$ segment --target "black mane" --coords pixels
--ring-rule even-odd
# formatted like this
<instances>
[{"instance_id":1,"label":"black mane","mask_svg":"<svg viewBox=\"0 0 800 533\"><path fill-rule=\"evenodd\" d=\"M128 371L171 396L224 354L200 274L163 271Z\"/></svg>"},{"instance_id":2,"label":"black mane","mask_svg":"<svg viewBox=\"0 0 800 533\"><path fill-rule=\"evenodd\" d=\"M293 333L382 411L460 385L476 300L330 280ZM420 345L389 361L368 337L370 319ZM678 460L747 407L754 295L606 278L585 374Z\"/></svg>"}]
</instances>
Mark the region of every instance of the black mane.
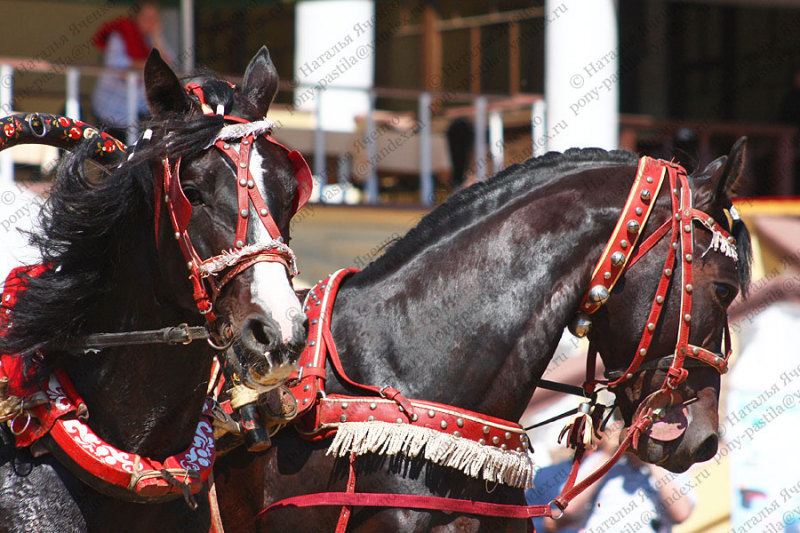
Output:
<instances>
[{"instance_id":1,"label":"black mane","mask_svg":"<svg viewBox=\"0 0 800 533\"><path fill-rule=\"evenodd\" d=\"M365 267L362 279L380 276L395 269L398 264L403 262L433 240L441 238L443 233L457 230L475 219L475 213L491 213L523 192L527 193L560 177L568 175L588 166L615 165L636 165L639 157L631 152L618 150L608 151L596 148L570 149L563 153L552 152L509 167L485 181L476 183L452 195L442 204L428 214L402 238L392 244L384 254Z\"/></svg>"},{"instance_id":2,"label":"black mane","mask_svg":"<svg viewBox=\"0 0 800 533\"><path fill-rule=\"evenodd\" d=\"M143 125L153 129L153 141L134 149L134 157L99 180L88 179L86 169L92 149L91 143L85 142L63 158L48 199L40 212L39 231L29 234L29 241L40 250L42 260L53 267L37 279L32 279L13 310L13 325L7 336L0 338L0 352L29 354L38 349L64 347L74 338L91 332L84 330L98 304L119 281L117 275L120 266L128 260L132 247L149 243L151 259L155 262L153 199L154 189L153 166L166 156L174 160L180 155L185 160L206 150L224 124L222 116L191 115L162 117ZM214 107L220 102L229 111L236 96L231 85L213 80L204 84L207 102ZM200 108L195 99L191 98L194 108Z\"/></svg>"}]
</instances>

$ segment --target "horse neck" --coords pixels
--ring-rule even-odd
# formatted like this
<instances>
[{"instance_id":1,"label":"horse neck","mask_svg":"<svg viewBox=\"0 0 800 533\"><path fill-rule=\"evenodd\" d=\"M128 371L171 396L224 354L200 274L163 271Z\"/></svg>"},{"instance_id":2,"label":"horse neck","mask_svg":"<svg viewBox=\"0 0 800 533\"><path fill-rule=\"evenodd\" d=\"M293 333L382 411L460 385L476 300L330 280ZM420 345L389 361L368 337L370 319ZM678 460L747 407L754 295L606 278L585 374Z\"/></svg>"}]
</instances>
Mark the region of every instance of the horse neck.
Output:
<instances>
[{"instance_id":1,"label":"horse neck","mask_svg":"<svg viewBox=\"0 0 800 533\"><path fill-rule=\"evenodd\" d=\"M211 362L209 348L205 343L195 342L189 345L172 346L157 344L103 349L99 354L67 359L66 369L90 410L89 426L104 440L124 450L154 457L170 455L184 448L190 443L202 409ZM196 319L192 314L157 300L155 266L147 259L152 253L145 244L147 240L140 240L129 248L129 260L120 262L113 277L120 281L99 304L86 330L96 332L132 331L173 326Z\"/></svg>"},{"instance_id":2,"label":"horse neck","mask_svg":"<svg viewBox=\"0 0 800 533\"><path fill-rule=\"evenodd\" d=\"M593 266L613 228L634 171L617 169L613 175L608 169L584 172L550 186L510 201L475 223L457 230L443 229L443 236L389 274L371 278L368 271L344 284L335 308L333 334L345 367L356 381L380 386L391 385L410 397L446 403L513 420L519 418L555 350L563 329L576 311ZM599 195L595 188L576 186L597 177L590 173L603 171L604 193ZM612 177L622 186L611 186Z\"/></svg>"}]
</instances>

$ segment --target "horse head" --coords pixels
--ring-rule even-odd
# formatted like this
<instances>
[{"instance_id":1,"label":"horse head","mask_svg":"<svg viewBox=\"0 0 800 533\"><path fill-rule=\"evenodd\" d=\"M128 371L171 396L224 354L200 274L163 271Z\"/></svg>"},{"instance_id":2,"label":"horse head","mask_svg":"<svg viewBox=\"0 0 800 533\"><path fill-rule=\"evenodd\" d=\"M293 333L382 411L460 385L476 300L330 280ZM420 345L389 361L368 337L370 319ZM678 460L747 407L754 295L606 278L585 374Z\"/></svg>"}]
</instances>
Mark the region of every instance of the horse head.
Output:
<instances>
[{"instance_id":1,"label":"horse head","mask_svg":"<svg viewBox=\"0 0 800 533\"><path fill-rule=\"evenodd\" d=\"M246 385L255 388L273 387L283 381L295 367L306 338L307 321L292 287L291 279L297 272L294 254L288 246L290 217L307 201L310 190L310 171L300 155L287 149L269 137L273 124L264 118L277 91L278 74L264 46L248 65L241 90L225 81L197 77L184 86L155 50L145 64L145 89L153 117L150 125L156 156L149 159L155 179L156 239L162 271L175 305L200 310L218 334L218 344L232 344L226 360Z\"/></svg>"},{"instance_id":2,"label":"horse head","mask_svg":"<svg viewBox=\"0 0 800 533\"><path fill-rule=\"evenodd\" d=\"M642 459L677 472L713 457L718 447L718 400L721 374L726 371L730 340L727 334L727 309L739 292L745 293L749 282L750 238L731 203L730 192L744 167L745 139L740 139L728 155L719 158L687 179L686 186L664 186L654 205L652 215L642 231L642 239L668 225L671 218L682 236L670 239L667 231L617 283L604 305L594 314L589 339L603 359L610 384L627 425L635 424L644 413L650 426L633 439L635 453ZM687 206L678 207L672 202L685 192L695 210L684 217ZM677 257L673 266L663 261L670 252ZM733 230L726 215L726 210L732 214Z\"/></svg>"}]
</instances>

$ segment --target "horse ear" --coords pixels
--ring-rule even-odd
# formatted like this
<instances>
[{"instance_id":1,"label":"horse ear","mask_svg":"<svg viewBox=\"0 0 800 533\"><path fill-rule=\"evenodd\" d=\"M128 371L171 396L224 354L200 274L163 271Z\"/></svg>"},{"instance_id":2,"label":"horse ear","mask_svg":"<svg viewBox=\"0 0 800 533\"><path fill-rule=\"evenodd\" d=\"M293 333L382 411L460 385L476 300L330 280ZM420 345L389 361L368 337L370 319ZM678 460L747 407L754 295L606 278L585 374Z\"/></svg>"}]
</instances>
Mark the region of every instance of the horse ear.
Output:
<instances>
[{"instance_id":1,"label":"horse ear","mask_svg":"<svg viewBox=\"0 0 800 533\"><path fill-rule=\"evenodd\" d=\"M734 144L728 156L723 156L712 161L697 177L706 179L698 182L698 186L695 203L698 207L711 205L715 202L723 202L728 205L732 190L743 173L746 150L746 137L741 137Z\"/></svg>"},{"instance_id":2,"label":"horse ear","mask_svg":"<svg viewBox=\"0 0 800 533\"><path fill-rule=\"evenodd\" d=\"M243 94L256 108L261 116L266 116L268 109L276 94L278 85L278 73L270 57L267 47L263 45L253 58L249 64L244 75L243 90Z\"/></svg>"},{"instance_id":3,"label":"horse ear","mask_svg":"<svg viewBox=\"0 0 800 533\"><path fill-rule=\"evenodd\" d=\"M144 80L148 105L154 116L170 113L179 113L188 111L189 107L185 92L180 82L175 74L162 58L157 50L153 49L147 58L144 69Z\"/></svg>"}]
</instances>

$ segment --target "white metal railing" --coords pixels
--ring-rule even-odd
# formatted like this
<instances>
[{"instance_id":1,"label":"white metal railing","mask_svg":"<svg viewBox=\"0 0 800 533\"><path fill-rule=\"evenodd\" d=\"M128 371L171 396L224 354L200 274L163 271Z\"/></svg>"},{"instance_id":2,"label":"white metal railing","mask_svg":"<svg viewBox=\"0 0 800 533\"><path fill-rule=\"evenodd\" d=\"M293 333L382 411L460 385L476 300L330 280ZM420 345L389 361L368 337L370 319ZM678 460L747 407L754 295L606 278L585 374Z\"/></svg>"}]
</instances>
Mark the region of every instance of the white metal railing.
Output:
<instances>
[{"instance_id":1,"label":"white metal railing","mask_svg":"<svg viewBox=\"0 0 800 533\"><path fill-rule=\"evenodd\" d=\"M377 204L379 199L376 122L374 117L377 97L416 101L418 155L420 202L426 206L434 203L432 105L457 102L469 105L475 128L474 149L476 179L486 179L488 163L494 174L504 167L503 136L504 127L502 114L496 109L490 110L489 96L454 92L435 92L408 90L333 86L329 88L341 91L358 91L367 95L368 107L365 118L364 145L368 164L365 183L366 203ZM23 58L0 58L0 117L20 110L13 110L15 69L21 72L39 72L44 76L61 75L65 77L64 90L65 112L72 119L82 119L80 84L82 76L96 77L115 70L89 66L67 66ZM322 95L326 88L319 85L302 85L282 83L282 90L312 89L316 101L312 167L316 176L326 184L326 132L322 127L325 110L322 104ZM142 73L130 70L126 72L126 96L128 125L126 143L134 143L137 135L137 86ZM544 151L544 144L535 142L544 135L544 102L538 97L532 104L531 115L532 153L537 156ZM9 187L13 181L13 160L9 153L0 152L0 187ZM489 133L488 148L486 135L487 128ZM344 177L340 169L339 182Z\"/></svg>"}]
</instances>

